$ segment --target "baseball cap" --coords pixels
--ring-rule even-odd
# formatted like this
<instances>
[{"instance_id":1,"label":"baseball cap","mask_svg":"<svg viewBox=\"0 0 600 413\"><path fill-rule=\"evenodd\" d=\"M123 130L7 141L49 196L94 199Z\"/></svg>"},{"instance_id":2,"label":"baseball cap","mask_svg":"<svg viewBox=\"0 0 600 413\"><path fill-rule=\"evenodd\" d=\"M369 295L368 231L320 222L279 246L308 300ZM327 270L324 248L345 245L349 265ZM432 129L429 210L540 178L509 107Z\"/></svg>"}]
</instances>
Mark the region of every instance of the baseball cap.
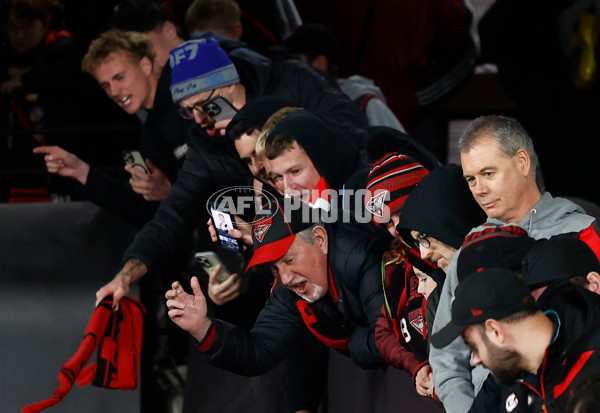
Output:
<instances>
[{"instance_id":1,"label":"baseball cap","mask_svg":"<svg viewBox=\"0 0 600 413\"><path fill-rule=\"evenodd\" d=\"M297 233L320 222L320 209L311 207L307 204L296 199L288 198L279 198L264 205L256 216L252 226L252 233L254 248L254 253L246 269L248 269L259 264L274 261L282 257L288 250L295 239Z\"/></svg>"},{"instance_id":2,"label":"baseball cap","mask_svg":"<svg viewBox=\"0 0 600 413\"><path fill-rule=\"evenodd\" d=\"M523 228L513 225L506 226L495 226L487 228L481 231L473 232L466 237L458 257L457 266L457 273L459 281L483 268L501 268L513 271L517 271L521 269L522 261L525 255L535 243L535 239L531 238Z\"/></svg>"},{"instance_id":3,"label":"baseball cap","mask_svg":"<svg viewBox=\"0 0 600 413\"><path fill-rule=\"evenodd\" d=\"M522 264L522 272L525 283L530 286L578 276L586 277L589 272L593 271L600 272L600 262L594 252L589 248L587 244L574 236L570 234L563 234L546 239L539 240L524 257Z\"/></svg>"},{"instance_id":4,"label":"baseball cap","mask_svg":"<svg viewBox=\"0 0 600 413\"><path fill-rule=\"evenodd\" d=\"M482 323L491 318L499 320L522 311L537 309L538 307L527 286L517 274L506 269L492 268L482 270L467 277L459 283L455 291L455 297L452 303L451 316L451 321L431 337L431 344L437 348L443 348L456 339L464 329L473 324Z\"/></svg>"}]
</instances>

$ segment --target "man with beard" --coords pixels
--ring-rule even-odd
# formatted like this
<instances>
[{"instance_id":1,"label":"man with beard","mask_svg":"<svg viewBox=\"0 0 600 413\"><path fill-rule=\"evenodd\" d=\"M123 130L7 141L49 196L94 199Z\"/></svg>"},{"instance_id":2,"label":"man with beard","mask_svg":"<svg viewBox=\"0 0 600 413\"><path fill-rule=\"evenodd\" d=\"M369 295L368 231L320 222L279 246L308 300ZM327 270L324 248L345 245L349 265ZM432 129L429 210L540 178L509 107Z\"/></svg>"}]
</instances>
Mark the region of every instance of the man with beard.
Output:
<instances>
[{"instance_id":1,"label":"man with beard","mask_svg":"<svg viewBox=\"0 0 600 413\"><path fill-rule=\"evenodd\" d=\"M452 304L452 317L449 323L432 336L431 343L438 348L443 348L455 340L460 334L472 351L472 364L485 366L501 386L501 395L500 411L512 413L529 412L562 412L571 389L592 372L597 371L600 361L597 351L600 347L600 332L596 329L589 329L574 338L562 323L560 315L554 311L543 312L530 294L529 289L519 276L511 271L491 268L482 270L466 277L455 290L455 298Z\"/></svg>"}]
</instances>

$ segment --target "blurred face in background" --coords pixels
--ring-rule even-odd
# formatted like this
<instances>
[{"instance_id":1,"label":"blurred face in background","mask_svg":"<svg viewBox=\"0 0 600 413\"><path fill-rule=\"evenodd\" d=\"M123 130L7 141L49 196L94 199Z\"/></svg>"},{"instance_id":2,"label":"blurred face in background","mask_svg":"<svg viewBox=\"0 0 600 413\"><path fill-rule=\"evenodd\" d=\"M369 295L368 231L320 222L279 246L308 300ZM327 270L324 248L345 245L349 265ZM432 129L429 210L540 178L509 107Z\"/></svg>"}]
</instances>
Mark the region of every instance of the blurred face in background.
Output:
<instances>
[{"instance_id":1,"label":"blurred face in background","mask_svg":"<svg viewBox=\"0 0 600 413\"><path fill-rule=\"evenodd\" d=\"M36 19L28 17L18 16L16 10L10 10L8 14L7 31L10 43L12 47L17 53L22 54L28 53L40 44L41 44L48 32L48 24L43 22L41 19Z\"/></svg>"}]
</instances>

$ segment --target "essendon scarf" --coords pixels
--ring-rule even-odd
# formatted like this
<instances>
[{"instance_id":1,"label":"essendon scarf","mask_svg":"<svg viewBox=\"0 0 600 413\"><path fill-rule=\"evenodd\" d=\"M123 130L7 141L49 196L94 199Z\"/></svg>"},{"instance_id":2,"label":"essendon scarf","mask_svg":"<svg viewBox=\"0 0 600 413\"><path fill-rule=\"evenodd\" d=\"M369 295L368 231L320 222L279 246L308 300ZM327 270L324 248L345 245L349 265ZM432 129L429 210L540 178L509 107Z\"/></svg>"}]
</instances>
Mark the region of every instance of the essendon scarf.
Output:
<instances>
[{"instance_id":1,"label":"essendon scarf","mask_svg":"<svg viewBox=\"0 0 600 413\"><path fill-rule=\"evenodd\" d=\"M119 311L112 311L112 297L106 297L98 306L93 313L84 335L81 345L77 351L65 365L61 368L57 377L60 381L60 387L56 388L53 395L49 399L26 406L21 413L32 413L39 412L61 402L70 390L76 380L80 387L90 383L95 386L107 388L127 390L136 388L142 339L143 318L146 312L142 304L132 297L123 297L119 302ZM97 350L96 361L85 368L93 353Z\"/></svg>"}]
</instances>

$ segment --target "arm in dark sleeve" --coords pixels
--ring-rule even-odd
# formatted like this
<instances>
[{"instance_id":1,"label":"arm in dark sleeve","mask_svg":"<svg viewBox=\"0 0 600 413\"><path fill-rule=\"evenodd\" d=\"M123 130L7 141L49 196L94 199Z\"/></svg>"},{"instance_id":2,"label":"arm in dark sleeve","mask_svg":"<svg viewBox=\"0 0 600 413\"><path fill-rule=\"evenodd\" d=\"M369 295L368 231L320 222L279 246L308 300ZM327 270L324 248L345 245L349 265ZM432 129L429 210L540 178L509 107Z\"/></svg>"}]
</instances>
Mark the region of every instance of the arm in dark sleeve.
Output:
<instances>
[{"instance_id":1,"label":"arm in dark sleeve","mask_svg":"<svg viewBox=\"0 0 600 413\"><path fill-rule=\"evenodd\" d=\"M488 375L476 397L474 398L473 403L468 413L485 413L489 412L500 411L501 399L501 395L502 391L501 387L491 375Z\"/></svg>"},{"instance_id":2,"label":"arm in dark sleeve","mask_svg":"<svg viewBox=\"0 0 600 413\"><path fill-rule=\"evenodd\" d=\"M83 187L85 196L92 202L106 210L136 225L141 226L150 220L154 215L159 205L158 201L147 202L141 195L134 192L126 179L116 179L111 177L103 171L91 166L86 183Z\"/></svg>"},{"instance_id":3,"label":"arm in dark sleeve","mask_svg":"<svg viewBox=\"0 0 600 413\"><path fill-rule=\"evenodd\" d=\"M235 373L250 376L262 374L272 369L286 357L288 349L303 336L310 333L303 323L298 314L298 310L291 304L289 293L285 287L279 285L270 296L249 333L238 327L219 320L214 321L215 333L208 348L203 342L202 350L210 363Z\"/></svg>"},{"instance_id":4,"label":"arm in dark sleeve","mask_svg":"<svg viewBox=\"0 0 600 413\"><path fill-rule=\"evenodd\" d=\"M361 251L357 249L356 253L351 254L352 259L348 261L347 271L355 271L358 267L361 275L358 293L363 312L366 318L366 323L355 327L350 340L350 351L352 359L364 368L374 368L381 367L386 365L376 345L375 332L383 303L383 291L381 283L381 258L387 242L384 238L376 237L375 242L370 242L367 248ZM360 258L362 263L356 262Z\"/></svg>"},{"instance_id":5,"label":"arm in dark sleeve","mask_svg":"<svg viewBox=\"0 0 600 413\"><path fill-rule=\"evenodd\" d=\"M239 161L223 148L200 144L201 137L193 137L189 142L189 150L181 170L167 197L161 204L153 219L144 226L125 253L124 260L136 258L142 261L151 272L159 268L180 249L195 227L206 208L206 203L209 197L218 190L226 187L246 184L249 172Z\"/></svg>"},{"instance_id":6,"label":"arm in dark sleeve","mask_svg":"<svg viewBox=\"0 0 600 413\"><path fill-rule=\"evenodd\" d=\"M348 131L354 128L366 126L367 122L364 112L360 110L360 107L338 88L334 86L310 66L303 64L298 64L295 69L296 77L296 81L289 83L290 92L295 98L294 100L299 101L303 107L322 117L343 131Z\"/></svg>"}]
</instances>

